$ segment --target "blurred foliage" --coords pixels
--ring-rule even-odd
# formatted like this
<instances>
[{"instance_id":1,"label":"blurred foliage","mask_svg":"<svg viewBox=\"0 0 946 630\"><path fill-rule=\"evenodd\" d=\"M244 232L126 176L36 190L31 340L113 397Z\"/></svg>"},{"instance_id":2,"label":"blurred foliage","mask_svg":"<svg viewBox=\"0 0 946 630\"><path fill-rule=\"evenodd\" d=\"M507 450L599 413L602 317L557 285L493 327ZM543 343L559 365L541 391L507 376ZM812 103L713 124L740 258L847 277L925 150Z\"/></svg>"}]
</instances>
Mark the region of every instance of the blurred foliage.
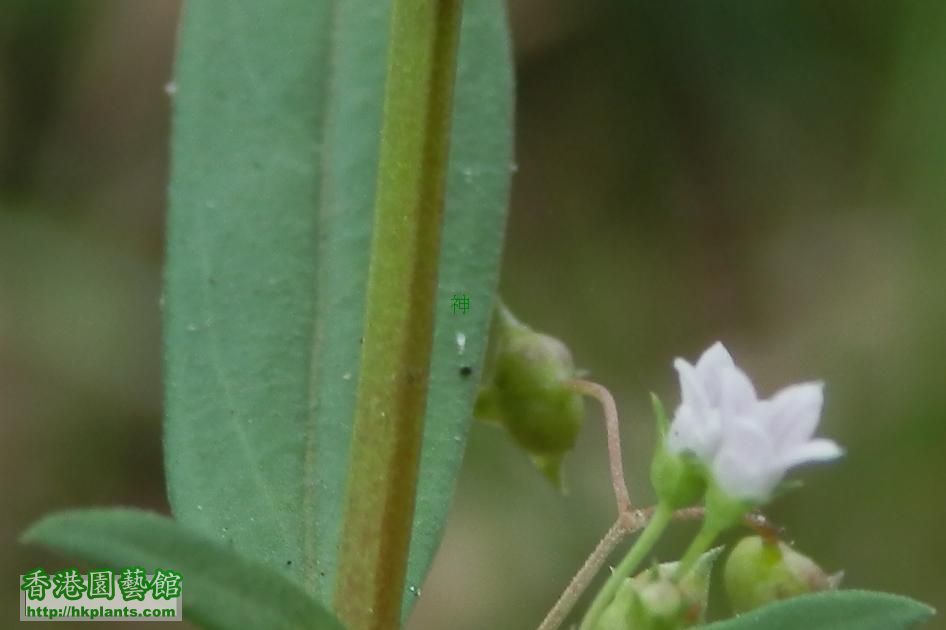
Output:
<instances>
[{"instance_id":1,"label":"blurred foliage","mask_svg":"<svg viewBox=\"0 0 946 630\"><path fill-rule=\"evenodd\" d=\"M653 388L671 407L677 399L671 357L694 355L719 337L768 393L785 382L823 377L827 383L824 431L849 448L843 463L803 474L808 487L781 500L770 513L827 570L846 569L845 585L902 592L946 610L946 541L938 533L946 517L941 481L946 475L946 395L941 358L946 354L946 73L946 5L925 0L880 0L656 3L636 1L510 0L518 51L518 164L504 271L504 297L523 320L568 342L580 367L614 391L622 412L627 464L635 498L647 502L646 468L653 435L646 394ZM60 507L127 504L166 509L160 453L159 291L167 169L168 82L178 4L143 0L19 0L5 3L0 21L0 402L0 564L9 575L56 559L14 544L15 536L39 516ZM476 424L446 539L414 616L411 628L526 628L535 625L610 523L612 512L602 426L592 420L566 466L572 494L562 500L518 454L503 432ZM674 559L692 525L680 525L660 548L661 560ZM17 593L0 592L0 617L12 620ZM946 628L942 615L930 628Z\"/></svg>"}]
</instances>

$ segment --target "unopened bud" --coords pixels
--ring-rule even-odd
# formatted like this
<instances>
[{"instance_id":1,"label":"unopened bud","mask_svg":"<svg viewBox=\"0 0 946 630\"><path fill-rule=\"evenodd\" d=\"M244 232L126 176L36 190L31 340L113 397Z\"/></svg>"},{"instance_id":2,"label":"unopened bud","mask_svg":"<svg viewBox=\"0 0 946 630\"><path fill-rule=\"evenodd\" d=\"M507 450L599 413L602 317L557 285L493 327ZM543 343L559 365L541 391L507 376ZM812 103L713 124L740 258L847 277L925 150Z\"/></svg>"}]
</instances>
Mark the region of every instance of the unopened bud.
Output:
<instances>
[{"instance_id":1,"label":"unopened bud","mask_svg":"<svg viewBox=\"0 0 946 630\"><path fill-rule=\"evenodd\" d=\"M630 578L626 578L621 584L611 603L603 610L594 630L630 630L632 608L636 606L637 594L635 587Z\"/></svg>"},{"instance_id":2,"label":"unopened bud","mask_svg":"<svg viewBox=\"0 0 946 630\"><path fill-rule=\"evenodd\" d=\"M678 563L669 563L658 565L624 581L611 604L602 613L596 630L677 630L694 626L703 622L708 601L710 572L721 548L717 548L702 555L692 569L679 581L674 580Z\"/></svg>"},{"instance_id":3,"label":"unopened bud","mask_svg":"<svg viewBox=\"0 0 946 630\"><path fill-rule=\"evenodd\" d=\"M557 339L534 331L518 321L500 305L492 331L494 347L492 352L490 370L477 398L474 414L478 419L496 421L503 425L519 445L529 454L536 465L556 486L561 487L560 465L564 455L573 448L584 417L582 397L565 383L575 376L575 368L568 348Z\"/></svg>"},{"instance_id":4,"label":"unopened bud","mask_svg":"<svg viewBox=\"0 0 946 630\"><path fill-rule=\"evenodd\" d=\"M807 593L833 589L839 585L841 574L829 576L810 558L798 552L782 541L755 536L750 536L740 541L731 551L724 568L724 580L727 593L734 612L742 613L775 601Z\"/></svg>"}]
</instances>

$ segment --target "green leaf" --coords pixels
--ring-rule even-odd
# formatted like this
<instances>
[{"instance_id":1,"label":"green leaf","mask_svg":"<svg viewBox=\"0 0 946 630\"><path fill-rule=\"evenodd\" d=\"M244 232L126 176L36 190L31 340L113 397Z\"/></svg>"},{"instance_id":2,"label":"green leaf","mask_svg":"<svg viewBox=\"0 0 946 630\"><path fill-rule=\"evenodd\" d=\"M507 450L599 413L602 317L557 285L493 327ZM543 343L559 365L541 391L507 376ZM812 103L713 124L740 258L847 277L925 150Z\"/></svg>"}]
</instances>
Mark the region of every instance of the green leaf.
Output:
<instances>
[{"instance_id":1,"label":"green leaf","mask_svg":"<svg viewBox=\"0 0 946 630\"><path fill-rule=\"evenodd\" d=\"M156 568L172 569L182 574L184 615L206 628L234 629L243 628L341 630L342 626L323 608L281 572L262 566L196 534L167 518L156 514L130 509L110 509L66 512L45 517L22 535L22 542L41 544L118 570L127 565L143 566L147 572Z\"/></svg>"},{"instance_id":2,"label":"green leaf","mask_svg":"<svg viewBox=\"0 0 946 630\"><path fill-rule=\"evenodd\" d=\"M178 520L272 567L283 568L308 591L329 602L334 585L359 360L389 21L389 3L376 0L276 0L269 2L207 0L186 4L177 66L165 303L166 453L169 496ZM404 611L406 615L438 544L461 458L483 356L501 249L511 163L511 69L503 3L498 0L466 2L462 31L428 403ZM450 298L457 293L470 297L470 312L453 314Z\"/></svg>"},{"instance_id":3,"label":"green leaf","mask_svg":"<svg viewBox=\"0 0 946 630\"><path fill-rule=\"evenodd\" d=\"M489 326L496 297L512 164L513 87L512 61L503 0L465 1L460 44L445 215L441 246L438 298L425 427L412 541L403 614L406 618L419 590L439 543L461 463L479 382L485 360ZM454 313L450 301L456 293L470 297L470 311Z\"/></svg>"},{"instance_id":4,"label":"green leaf","mask_svg":"<svg viewBox=\"0 0 946 630\"><path fill-rule=\"evenodd\" d=\"M796 597L768 605L732 619L707 625L706 630L893 630L912 628L936 613L932 608L909 598L885 593L851 590L823 592Z\"/></svg>"}]
</instances>

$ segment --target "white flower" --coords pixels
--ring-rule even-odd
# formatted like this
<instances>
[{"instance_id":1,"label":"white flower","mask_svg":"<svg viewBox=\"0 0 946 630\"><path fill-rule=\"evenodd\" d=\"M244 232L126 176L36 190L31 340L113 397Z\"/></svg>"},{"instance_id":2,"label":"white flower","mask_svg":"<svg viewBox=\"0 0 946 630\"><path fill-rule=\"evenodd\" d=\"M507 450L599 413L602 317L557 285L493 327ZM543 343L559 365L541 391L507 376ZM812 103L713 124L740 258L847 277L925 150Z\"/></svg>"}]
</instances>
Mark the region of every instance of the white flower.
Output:
<instances>
[{"instance_id":1,"label":"white flower","mask_svg":"<svg viewBox=\"0 0 946 630\"><path fill-rule=\"evenodd\" d=\"M730 418L726 421L720 447L712 461L711 468L714 479L729 496L758 503L766 502L789 468L807 463L835 459L842 454L841 448L831 439L811 439L819 423L823 401L823 383L805 383L787 387L768 400L758 402L754 413Z\"/></svg>"},{"instance_id":2,"label":"white flower","mask_svg":"<svg viewBox=\"0 0 946 630\"><path fill-rule=\"evenodd\" d=\"M690 451L708 465L719 448L723 433L724 420L733 416L751 413L758 401L751 381L734 363L732 357L721 343L717 342L703 354L694 366L683 359L676 359L674 365L679 375L682 394L682 401L675 414L668 439L668 447L674 452Z\"/></svg>"},{"instance_id":3,"label":"white flower","mask_svg":"<svg viewBox=\"0 0 946 630\"><path fill-rule=\"evenodd\" d=\"M689 451L696 455L709 470L718 486L730 497L761 504L768 500L788 469L801 464L834 459L842 454L840 447L829 439L811 439L819 423L823 401L823 384L815 382L788 386L768 400L759 400L751 381L735 364L723 345L717 342L703 354L694 367L680 358L674 362L680 377L683 400L671 424L668 446L674 452Z\"/></svg>"}]
</instances>

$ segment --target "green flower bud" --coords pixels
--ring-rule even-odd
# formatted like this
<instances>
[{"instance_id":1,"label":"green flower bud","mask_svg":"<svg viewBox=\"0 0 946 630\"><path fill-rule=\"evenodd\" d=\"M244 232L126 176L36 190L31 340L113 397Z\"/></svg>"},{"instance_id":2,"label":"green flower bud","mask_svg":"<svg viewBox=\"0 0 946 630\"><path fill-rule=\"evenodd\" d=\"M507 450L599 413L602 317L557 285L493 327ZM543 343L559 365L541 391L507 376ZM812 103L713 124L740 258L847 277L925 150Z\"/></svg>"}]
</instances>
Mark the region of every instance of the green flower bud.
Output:
<instances>
[{"instance_id":1,"label":"green flower bud","mask_svg":"<svg viewBox=\"0 0 946 630\"><path fill-rule=\"evenodd\" d=\"M651 481L659 501L665 504L671 509L678 509L692 504L702 497L706 489L705 473L698 459L687 453L675 454L666 447L666 439L669 423L665 409L657 396L652 394L652 403L658 426L658 444L651 465Z\"/></svg>"},{"instance_id":2,"label":"green flower bud","mask_svg":"<svg viewBox=\"0 0 946 630\"><path fill-rule=\"evenodd\" d=\"M478 419L497 422L503 425L520 447L526 451L539 469L558 487L562 486L560 469L563 456L573 448L584 417L582 397L564 383L575 376L575 369L569 350L560 340L534 331L516 320L501 304L494 319L489 372L475 403L474 416Z\"/></svg>"},{"instance_id":3,"label":"green flower bud","mask_svg":"<svg viewBox=\"0 0 946 630\"><path fill-rule=\"evenodd\" d=\"M674 577L678 563L665 563L647 570L635 577L626 579L619 589L612 603L602 612L596 630L676 630L693 626L703 622L708 601L710 575L713 565L721 550L717 548L702 555L683 579L675 582Z\"/></svg>"},{"instance_id":4,"label":"green flower bud","mask_svg":"<svg viewBox=\"0 0 946 630\"><path fill-rule=\"evenodd\" d=\"M630 630L676 630L691 625L685 621L687 607L679 586L666 578L660 577L643 581L636 585L636 597L632 605Z\"/></svg>"},{"instance_id":5,"label":"green flower bud","mask_svg":"<svg viewBox=\"0 0 946 630\"><path fill-rule=\"evenodd\" d=\"M601 613L595 630L630 630L632 610L637 604L637 594L632 580L628 577L621 584L613 600Z\"/></svg>"},{"instance_id":6,"label":"green flower bud","mask_svg":"<svg viewBox=\"0 0 946 630\"><path fill-rule=\"evenodd\" d=\"M724 584L734 612L742 613L775 601L807 593L837 588L842 574L829 576L811 559L793 549L782 541L755 536L750 536L740 541L731 551L724 568Z\"/></svg>"},{"instance_id":7,"label":"green flower bud","mask_svg":"<svg viewBox=\"0 0 946 630\"><path fill-rule=\"evenodd\" d=\"M613 602L602 612L595 630L674 630L687 627L685 619L686 605L680 588L668 579L655 577L651 579L628 578L621 584Z\"/></svg>"}]
</instances>

